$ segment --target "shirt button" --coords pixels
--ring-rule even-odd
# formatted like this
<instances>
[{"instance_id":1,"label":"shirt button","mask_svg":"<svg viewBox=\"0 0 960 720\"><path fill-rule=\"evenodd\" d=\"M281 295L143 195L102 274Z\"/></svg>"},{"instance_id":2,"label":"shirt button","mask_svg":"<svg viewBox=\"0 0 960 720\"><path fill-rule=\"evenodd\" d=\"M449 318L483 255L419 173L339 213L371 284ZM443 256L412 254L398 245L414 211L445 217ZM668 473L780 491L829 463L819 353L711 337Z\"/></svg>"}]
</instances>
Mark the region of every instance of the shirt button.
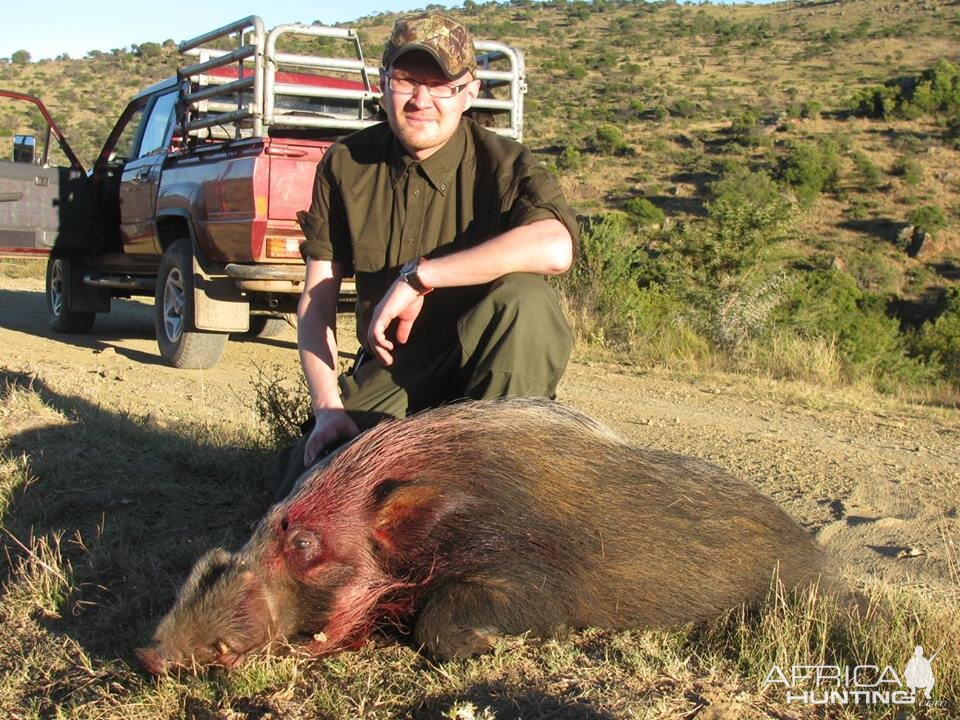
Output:
<instances>
[{"instance_id":1,"label":"shirt button","mask_svg":"<svg viewBox=\"0 0 960 720\"><path fill-rule=\"evenodd\" d=\"M421 193L419 189L415 190L414 190L413 194L415 197L419 197Z\"/></svg>"},{"instance_id":2,"label":"shirt button","mask_svg":"<svg viewBox=\"0 0 960 720\"><path fill-rule=\"evenodd\" d=\"M441 191L445 191L447 187L447 186L445 183L441 183L440 186L439 185Z\"/></svg>"}]
</instances>

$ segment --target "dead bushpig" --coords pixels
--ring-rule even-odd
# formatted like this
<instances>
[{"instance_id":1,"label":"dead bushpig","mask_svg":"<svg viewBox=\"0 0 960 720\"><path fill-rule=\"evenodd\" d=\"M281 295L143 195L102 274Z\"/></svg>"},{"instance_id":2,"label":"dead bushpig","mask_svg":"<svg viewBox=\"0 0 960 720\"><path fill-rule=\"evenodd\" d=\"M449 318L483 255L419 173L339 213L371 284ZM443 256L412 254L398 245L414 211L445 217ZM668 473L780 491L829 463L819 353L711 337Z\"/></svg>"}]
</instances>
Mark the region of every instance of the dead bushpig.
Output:
<instances>
[{"instance_id":1,"label":"dead bushpig","mask_svg":"<svg viewBox=\"0 0 960 720\"><path fill-rule=\"evenodd\" d=\"M463 656L487 650L496 635L526 632L545 638L561 629L594 626L618 629L663 626L710 618L742 602L762 599L776 570L786 587L817 578L824 558L817 544L792 519L753 487L711 464L672 453L633 447L582 414L546 400L512 399L456 404L374 427L305 475L288 498L271 508L245 546L235 554L215 550L198 563L169 614L160 622L152 646L138 652L146 667L157 673L172 664L217 662L228 666L270 641L307 634L307 651L321 655L360 644L378 624L412 625L414 641L437 657Z\"/></svg>"}]
</instances>

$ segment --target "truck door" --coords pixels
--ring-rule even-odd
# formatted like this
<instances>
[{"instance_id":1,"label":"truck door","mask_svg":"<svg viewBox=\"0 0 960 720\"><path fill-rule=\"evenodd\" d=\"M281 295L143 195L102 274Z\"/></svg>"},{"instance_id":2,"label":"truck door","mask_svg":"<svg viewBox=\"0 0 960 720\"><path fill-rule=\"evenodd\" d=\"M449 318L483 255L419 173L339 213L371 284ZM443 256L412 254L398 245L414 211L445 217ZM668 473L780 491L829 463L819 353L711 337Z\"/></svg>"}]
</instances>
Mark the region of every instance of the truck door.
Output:
<instances>
[{"instance_id":1,"label":"truck door","mask_svg":"<svg viewBox=\"0 0 960 720\"><path fill-rule=\"evenodd\" d=\"M86 173L39 98L12 91L0 90L0 98L35 105L32 111L47 124L46 129L41 127L39 140L35 135L15 135L12 147L0 148L0 255L46 255L54 248L67 250L84 248L89 239L90 202Z\"/></svg>"},{"instance_id":2,"label":"truck door","mask_svg":"<svg viewBox=\"0 0 960 720\"><path fill-rule=\"evenodd\" d=\"M120 226L124 253L131 256L140 255L156 256L161 253L156 241L155 208L160 174L169 146L175 123L175 106L178 92L174 89L152 99L146 110L145 119L136 146L136 151L123 167L119 192L121 221Z\"/></svg>"}]
</instances>

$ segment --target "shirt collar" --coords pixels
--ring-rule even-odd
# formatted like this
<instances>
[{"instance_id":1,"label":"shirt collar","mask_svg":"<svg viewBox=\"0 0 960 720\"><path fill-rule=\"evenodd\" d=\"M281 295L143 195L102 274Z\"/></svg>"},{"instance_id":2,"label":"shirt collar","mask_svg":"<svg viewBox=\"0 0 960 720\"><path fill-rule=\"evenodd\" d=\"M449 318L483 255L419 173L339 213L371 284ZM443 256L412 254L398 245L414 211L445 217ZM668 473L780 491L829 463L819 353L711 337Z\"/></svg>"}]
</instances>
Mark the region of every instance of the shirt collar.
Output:
<instances>
[{"instance_id":1,"label":"shirt collar","mask_svg":"<svg viewBox=\"0 0 960 720\"><path fill-rule=\"evenodd\" d=\"M443 196L451 186L457 169L462 161L466 146L466 131L462 118L459 126L448 142L426 160L419 162L410 157L403 148L399 141L394 137L390 153L391 180L394 188L412 165L418 165L430 184Z\"/></svg>"}]
</instances>

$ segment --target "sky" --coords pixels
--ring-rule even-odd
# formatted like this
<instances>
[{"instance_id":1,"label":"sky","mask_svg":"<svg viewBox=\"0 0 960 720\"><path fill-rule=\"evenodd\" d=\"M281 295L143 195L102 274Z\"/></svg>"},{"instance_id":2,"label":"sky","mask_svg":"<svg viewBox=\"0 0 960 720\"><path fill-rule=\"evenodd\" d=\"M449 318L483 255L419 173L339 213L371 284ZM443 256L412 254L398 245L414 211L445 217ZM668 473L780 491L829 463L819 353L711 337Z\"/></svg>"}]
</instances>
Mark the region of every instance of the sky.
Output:
<instances>
[{"instance_id":1,"label":"sky","mask_svg":"<svg viewBox=\"0 0 960 720\"><path fill-rule=\"evenodd\" d=\"M177 41L196 36L237 19L256 14L262 17L267 28L283 23L319 21L324 24L348 21L380 12L400 12L424 7L432 2L449 6L462 6L462 0L269 0L258 2L215 0L39 0L36 12L6 13L8 19L0 24L0 57L9 57L17 50L27 50L33 59L52 58L63 53L81 59L91 49L107 51L113 48L128 48L132 43L161 42L169 38Z\"/></svg>"}]
</instances>

